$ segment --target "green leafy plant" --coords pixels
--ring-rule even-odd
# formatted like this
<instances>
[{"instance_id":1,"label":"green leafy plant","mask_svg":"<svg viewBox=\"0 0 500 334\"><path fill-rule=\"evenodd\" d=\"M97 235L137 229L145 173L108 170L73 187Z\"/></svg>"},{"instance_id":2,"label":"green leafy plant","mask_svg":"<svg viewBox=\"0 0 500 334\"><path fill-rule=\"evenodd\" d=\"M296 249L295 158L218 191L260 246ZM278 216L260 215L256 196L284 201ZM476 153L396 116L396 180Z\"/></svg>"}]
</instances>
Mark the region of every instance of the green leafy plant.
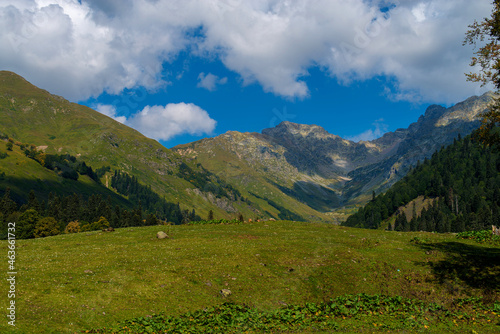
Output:
<instances>
[{"instance_id":1,"label":"green leafy plant","mask_svg":"<svg viewBox=\"0 0 500 334\"><path fill-rule=\"evenodd\" d=\"M492 231L488 230L482 230L480 231L467 231L459 233L458 233L456 237L460 239L466 239L473 240L480 243L500 243L500 236L496 235L493 234Z\"/></svg>"},{"instance_id":2,"label":"green leafy plant","mask_svg":"<svg viewBox=\"0 0 500 334\"><path fill-rule=\"evenodd\" d=\"M211 220L206 220L192 221L187 224L192 225L197 225L216 224L239 224L244 222L238 219L226 220L228 219L213 219Z\"/></svg>"},{"instance_id":3,"label":"green leafy plant","mask_svg":"<svg viewBox=\"0 0 500 334\"><path fill-rule=\"evenodd\" d=\"M488 321L496 315L493 308L484 307L480 299L467 300L457 304L458 308L451 310L435 303L426 303L420 300L406 298L398 296L370 295L362 294L340 296L328 302L314 303L307 303L303 305L291 305L272 311L260 311L256 309L231 303L224 303L217 306L183 314L179 316L160 314L127 320L108 328L94 329L88 332L95 333L223 333L258 332L271 332L336 331L345 328L365 327L367 322L373 326L388 329L427 329L431 324L464 322L480 317ZM483 306L478 311L467 312L461 307L467 303L477 304Z\"/></svg>"}]
</instances>

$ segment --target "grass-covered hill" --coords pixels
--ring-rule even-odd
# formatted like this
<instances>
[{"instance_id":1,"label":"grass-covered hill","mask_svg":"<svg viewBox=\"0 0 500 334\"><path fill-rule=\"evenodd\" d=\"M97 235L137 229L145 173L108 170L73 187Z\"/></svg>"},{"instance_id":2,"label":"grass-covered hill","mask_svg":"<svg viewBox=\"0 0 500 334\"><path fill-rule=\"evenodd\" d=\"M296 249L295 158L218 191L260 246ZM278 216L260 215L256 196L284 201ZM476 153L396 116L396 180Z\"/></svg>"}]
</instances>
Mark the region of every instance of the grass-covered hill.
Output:
<instances>
[{"instance_id":1,"label":"grass-covered hill","mask_svg":"<svg viewBox=\"0 0 500 334\"><path fill-rule=\"evenodd\" d=\"M82 177L77 183L64 180L34 161L22 157L24 143L29 148L32 144L37 151L52 155L68 154L77 158L96 170L100 168L108 168L108 172L101 176L101 183L110 188L110 178L116 170L134 177L143 185L147 187L170 203L180 203L182 209L193 210L206 218L211 209L218 218L234 218L241 212L245 217L270 216L265 212L267 207L277 217L278 210L263 202L266 206L262 209L259 205L243 197L233 188L218 177L192 162L185 160L159 143L120 123L87 107L73 103L34 86L14 73L0 70L0 134L4 140L0 145L0 153L8 153L7 157L0 160L0 196L7 187L11 187L11 194L16 198L26 198L30 191L34 190L40 198L48 198L49 189L61 194L72 193L84 194L102 190L88 189ZM15 143L13 153L5 152L8 138Z\"/></svg>"},{"instance_id":2,"label":"grass-covered hill","mask_svg":"<svg viewBox=\"0 0 500 334\"><path fill-rule=\"evenodd\" d=\"M17 202L22 203L26 201L32 189L40 200L47 200L48 196L51 192L63 196L71 195L77 193L86 198L92 195L100 195L104 198L111 197L113 203L125 208L129 208L134 207L132 203L122 196L109 189L103 184L94 180L87 175L79 175L77 180L63 177L58 173L42 166L36 160L29 158L19 146L15 145L8 151L7 146L8 141L0 140L0 194L3 194L6 189L10 189L11 198Z\"/></svg>"},{"instance_id":3,"label":"grass-covered hill","mask_svg":"<svg viewBox=\"0 0 500 334\"><path fill-rule=\"evenodd\" d=\"M377 196L364 207L346 220L345 226L369 228L386 228L404 231L422 231L459 232L467 230L475 230L490 229L492 225L497 225L500 220L500 153L493 148L484 147L469 136L463 139L459 138L453 144L434 153L431 158L419 164L406 176L384 194Z\"/></svg>"},{"instance_id":4,"label":"grass-covered hill","mask_svg":"<svg viewBox=\"0 0 500 334\"><path fill-rule=\"evenodd\" d=\"M498 333L500 326L500 301L499 297L500 251L498 244L478 243L472 240L457 239L454 235L412 232L408 233L355 229L327 224L281 221L238 224L214 225L177 225L165 231L171 238L159 240L155 234L166 227L121 228L112 233L94 232L61 235L45 238L16 241L16 328L9 326L5 320L0 323L0 333L57 333L106 332L159 333L170 324L177 326L177 331L226 333L253 332L283 332L287 329L300 333L358 332L409 333ZM1 252L7 255L8 241L0 241ZM6 292L9 286L6 279L0 281L0 290ZM220 292L225 288L232 293L224 298Z\"/></svg>"},{"instance_id":5,"label":"grass-covered hill","mask_svg":"<svg viewBox=\"0 0 500 334\"><path fill-rule=\"evenodd\" d=\"M322 186L314 182L315 177L302 175L297 169L286 161L283 149L269 143L258 134L243 133L231 131L222 135L174 147L173 150L186 158L200 164L205 168L234 186L244 195L268 212L267 216L284 219L332 222L332 218L323 213L339 202L339 196L333 190L329 189L325 181Z\"/></svg>"}]
</instances>

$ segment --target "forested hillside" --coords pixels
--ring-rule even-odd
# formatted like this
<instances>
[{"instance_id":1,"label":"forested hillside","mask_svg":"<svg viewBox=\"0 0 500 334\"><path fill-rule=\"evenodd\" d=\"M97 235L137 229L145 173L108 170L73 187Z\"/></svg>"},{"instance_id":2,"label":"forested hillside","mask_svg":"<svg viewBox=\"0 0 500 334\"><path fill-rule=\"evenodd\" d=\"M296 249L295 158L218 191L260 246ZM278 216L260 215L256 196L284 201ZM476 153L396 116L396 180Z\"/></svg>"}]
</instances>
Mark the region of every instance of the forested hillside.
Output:
<instances>
[{"instance_id":1,"label":"forested hillside","mask_svg":"<svg viewBox=\"0 0 500 334\"><path fill-rule=\"evenodd\" d=\"M483 147L469 136L464 139L458 138L453 144L434 153L431 158L419 163L411 172L384 194L377 196L344 223L345 226L376 229L382 226L383 222L391 218L389 228L401 231L421 231L458 232L468 230L479 230L488 228L500 220L500 153L491 148ZM407 217L400 208L410 203L419 196L434 199L429 207L425 208L418 215L415 206L411 215Z\"/></svg>"}]
</instances>

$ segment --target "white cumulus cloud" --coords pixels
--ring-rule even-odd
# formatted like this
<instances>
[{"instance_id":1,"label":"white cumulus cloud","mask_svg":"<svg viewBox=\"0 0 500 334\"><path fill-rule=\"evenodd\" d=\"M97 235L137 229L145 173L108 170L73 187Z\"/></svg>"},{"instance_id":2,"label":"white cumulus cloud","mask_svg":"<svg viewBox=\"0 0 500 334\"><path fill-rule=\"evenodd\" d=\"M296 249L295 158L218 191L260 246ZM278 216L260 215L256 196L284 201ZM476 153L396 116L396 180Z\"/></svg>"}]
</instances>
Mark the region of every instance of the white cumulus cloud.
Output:
<instances>
[{"instance_id":1,"label":"white cumulus cloud","mask_svg":"<svg viewBox=\"0 0 500 334\"><path fill-rule=\"evenodd\" d=\"M122 116L118 116L115 105L98 104L94 106L95 110L137 130L147 137L159 140L168 140L178 135L185 134L197 135L206 134L211 134L215 129L217 122L210 117L207 111L191 103L171 103L164 106L157 105L153 106L147 106L141 111L129 117Z\"/></svg>"},{"instance_id":2,"label":"white cumulus cloud","mask_svg":"<svg viewBox=\"0 0 500 334\"><path fill-rule=\"evenodd\" d=\"M212 133L216 125L216 121L210 118L209 114L201 108L191 103L171 103L164 106L147 106L140 112L127 119L126 124L137 130L148 137L160 140L168 140L175 136L186 133L193 135L200 135L204 133L208 134Z\"/></svg>"},{"instance_id":3,"label":"white cumulus cloud","mask_svg":"<svg viewBox=\"0 0 500 334\"><path fill-rule=\"evenodd\" d=\"M470 72L469 63L473 49L461 46L468 24L491 15L491 0L397 0L377 1L355 0L261 0L255 1L233 0L123 0L81 0L5 0L0 3L0 67L17 72L35 84L74 101L83 100L105 92L117 94L128 88L144 87L149 90L169 84L170 78L162 77L161 73L170 73L171 61L184 51L194 56L220 60L227 68L241 75L243 84L259 83L265 91L289 98L306 98L311 94L305 80L313 66L345 84L382 76L389 78L393 83L386 94L392 99L452 103L481 91L466 81L463 72ZM199 84L208 89L215 89L217 84L208 73Z\"/></svg>"}]
</instances>

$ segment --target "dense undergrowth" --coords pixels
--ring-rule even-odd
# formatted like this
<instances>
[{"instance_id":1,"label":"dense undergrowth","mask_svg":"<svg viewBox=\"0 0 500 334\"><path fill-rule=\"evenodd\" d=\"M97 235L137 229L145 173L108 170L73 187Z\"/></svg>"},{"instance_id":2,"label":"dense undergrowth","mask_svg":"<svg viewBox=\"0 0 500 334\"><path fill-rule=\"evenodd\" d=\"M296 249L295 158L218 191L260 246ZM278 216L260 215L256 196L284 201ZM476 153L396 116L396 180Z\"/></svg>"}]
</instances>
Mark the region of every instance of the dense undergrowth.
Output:
<instances>
[{"instance_id":1,"label":"dense undergrowth","mask_svg":"<svg viewBox=\"0 0 500 334\"><path fill-rule=\"evenodd\" d=\"M491 230L482 230L480 231L469 231L461 232L457 234L457 238L462 239L466 239L473 240L480 243L493 243L500 244L500 235L497 235L493 234Z\"/></svg>"},{"instance_id":2,"label":"dense undergrowth","mask_svg":"<svg viewBox=\"0 0 500 334\"><path fill-rule=\"evenodd\" d=\"M332 331L361 328L369 328L377 330L414 330L436 328L460 328L466 325L486 326L500 324L500 303L486 306L480 298L457 299L451 309L435 303L426 303L420 300L379 295L356 294L337 297L329 302L307 303L302 306L287 306L273 311L265 312L250 307L227 303L193 312L189 312L176 317L163 314L159 314L127 320L108 328L95 329L86 332L93 333L224 333L272 332Z\"/></svg>"}]
</instances>

